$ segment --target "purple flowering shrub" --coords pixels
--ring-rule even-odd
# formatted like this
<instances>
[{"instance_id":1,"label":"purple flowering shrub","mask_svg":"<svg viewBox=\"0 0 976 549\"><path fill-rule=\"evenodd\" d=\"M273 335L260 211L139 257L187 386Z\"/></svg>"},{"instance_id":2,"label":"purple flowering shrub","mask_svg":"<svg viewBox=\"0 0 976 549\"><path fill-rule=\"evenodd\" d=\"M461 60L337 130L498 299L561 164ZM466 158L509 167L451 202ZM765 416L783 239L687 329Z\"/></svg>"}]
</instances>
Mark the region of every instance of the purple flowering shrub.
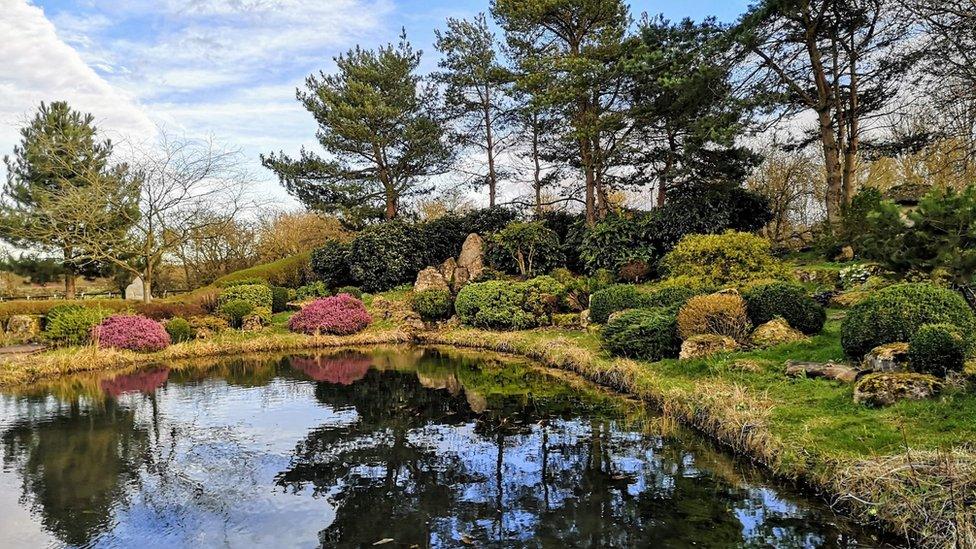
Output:
<instances>
[{"instance_id":1,"label":"purple flowering shrub","mask_svg":"<svg viewBox=\"0 0 976 549\"><path fill-rule=\"evenodd\" d=\"M149 352L161 350L170 345L171 341L170 336L162 324L147 317L136 315L121 314L108 317L92 329L92 339L98 343L99 347Z\"/></svg>"},{"instance_id":2,"label":"purple flowering shrub","mask_svg":"<svg viewBox=\"0 0 976 549\"><path fill-rule=\"evenodd\" d=\"M349 335L363 330L371 323L372 319L361 301L347 294L340 294L336 296L318 299L310 303L290 318L288 326L291 331L308 334L320 334Z\"/></svg>"}]
</instances>

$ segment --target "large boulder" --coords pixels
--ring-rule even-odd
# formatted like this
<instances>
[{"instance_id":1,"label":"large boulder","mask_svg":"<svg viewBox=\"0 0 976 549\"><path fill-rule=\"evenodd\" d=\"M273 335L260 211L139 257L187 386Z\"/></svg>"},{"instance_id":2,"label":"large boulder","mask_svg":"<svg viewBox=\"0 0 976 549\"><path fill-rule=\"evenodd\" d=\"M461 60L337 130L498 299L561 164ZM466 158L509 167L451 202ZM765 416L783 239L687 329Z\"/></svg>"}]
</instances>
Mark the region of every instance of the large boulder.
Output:
<instances>
[{"instance_id":1,"label":"large boulder","mask_svg":"<svg viewBox=\"0 0 976 549\"><path fill-rule=\"evenodd\" d=\"M41 333L41 317L36 315L14 315L9 318L6 328L6 334L9 341L16 343L26 343L36 341Z\"/></svg>"},{"instance_id":2,"label":"large boulder","mask_svg":"<svg viewBox=\"0 0 976 549\"><path fill-rule=\"evenodd\" d=\"M423 291L432 290L450 290L450 286L445 278L437 268L433 267L427 267L419 272L414 287L414 292L418 293Z\"/></svg>"},{"instance_id":3,"label":"large boulder","mask_svg":"<svg viewBox=\"0 0 976 549\"><path fill-rule=\"evenodd\" d=\"M909 343L897 342L895 343L886 344L873 348L864 358L862 364L862 368L876 373L888 373L905 372L909 371L909 357L908 359Z\"/></svg>"},{"instance_id":4,"label":"large boulder","mask_svg":"<svg viewBox=\"0 0 976 549\"><path fill-rule=\"evenodd\" d=\"M485 244L481 236L475 233L470 233L464 242L457 263L458 267L466 269L468 281L473 281L479 279L484 272L485 268L484 256Z\"/></svg>"},{"instance_id":5,"label":"large boulder","mask_svg":"<svg viewBox=\"0 0 976 549\"><path fill-rule=\"evenodd\" d=\"M682 343L679 358L683 360L707 357L718 353L735 351L739 348L739 344L731 337L712 334L704 334L690 337Z\"/></svg>"},{"instance_id":6,"label":"large boulder","mask_svg":"<svg viewBox=\"0 0 976 549\"><path fill-rule=\"evenodd\" d=\"M944 385L938 378L930 375L911 373L880 373L864 376L854 387L854 399L857 403L872 406L888 406L900 400L919 400L931 398L941 393Z\"/></svg>"},{"instance_id":7,"label":"large boulder","mask_svg":"<svg viewBox=\"0 0 976 549\"><path fill-rule=\"evenodd\" d=\"M751 342L754 346L763 348L777 345L802 341L808 338L801 332L791 327L784 319L777 317L770 321L757 327L751 335Z\"/></svg>"}]
</instances>

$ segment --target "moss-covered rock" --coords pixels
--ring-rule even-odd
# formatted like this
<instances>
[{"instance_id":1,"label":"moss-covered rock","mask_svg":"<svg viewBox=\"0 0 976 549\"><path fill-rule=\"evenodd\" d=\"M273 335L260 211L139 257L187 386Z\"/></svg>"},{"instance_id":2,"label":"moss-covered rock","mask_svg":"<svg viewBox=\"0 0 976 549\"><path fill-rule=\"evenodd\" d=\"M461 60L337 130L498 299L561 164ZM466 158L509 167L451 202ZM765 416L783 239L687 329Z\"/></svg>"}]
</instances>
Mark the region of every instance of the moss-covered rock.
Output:
<instances>
[{"instance_id":1,"label":"moss-covered rock","mask_svg":"<svg viewBox=\"0 0 976 549\"><path fill-rule=\"evenodd\" d=\"M944 385L938 378L930 375L911 373L880 373L864 376L854 387L854 399L857 403L872 406L887 406L902 400L921 400L931 398L941 393Z\"/></svg>"},{"instance_id":2,"label":"moss-covered rock","mask_svg":"<svg viewBox=\"0 0 976 549\"><path fill-rule=\"evenodd\" d=\"M774 319L761 325L754 330L750 337L752 345L763 348L805 340L807 336L792 327L783 318L774 318Z\"/></svg>"},{"instance_id":3,"label":"moss-covered rock","mask_svg":"<svg viewBox=\"0 0 976 549\"><path fill-rule=\"evenodd\" d=\"M682 342L679 358L683 360L689 359L704 358L716 354L726 352L731 352L739 349L739 345L735 339L727 336L711 334L694 335Z\"/></svg>"},{"instance_id":4,"label":"moss-covered rock","mask_svg":"<svg viewBox=\"0 0 976 549\"><path fill-rule=\"evenodd\" d=\"M896 342L877 346L866 354L862 362L863 369L878 373L886 373L907 372L909 361L909 344L902 342Z\"/></svg>"}]
</instances>

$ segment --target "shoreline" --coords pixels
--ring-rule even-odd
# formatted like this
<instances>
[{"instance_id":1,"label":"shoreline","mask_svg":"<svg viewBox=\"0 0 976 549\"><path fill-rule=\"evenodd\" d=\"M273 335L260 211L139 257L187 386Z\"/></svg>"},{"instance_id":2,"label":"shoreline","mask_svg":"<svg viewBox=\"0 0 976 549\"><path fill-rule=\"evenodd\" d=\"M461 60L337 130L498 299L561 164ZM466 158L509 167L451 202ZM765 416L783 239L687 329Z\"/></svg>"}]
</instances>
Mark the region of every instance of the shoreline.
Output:
<instances>
[{"instance_id":1,"label":"shoreline","mask_svg":"<svg viewBox=\"0 0 976 549\"><path fill-rule=\"evenodd\" d=\"M351 336L309 336L281 333L197 341L174 345L159 353L143 354L84 347L22 357L0 364L0 388L28 385L45 379L82 373L142 366L165 362L248 354L401 344L441 346L509 354L537 362L546 367L571 372L590 382L633 397L659 409L663 414L699 431L730 451L761 465L780 478L805 484L850 518L876 526L907 541L928 547L966 547L976 544L976 509L965 503L973 496L966 488L968 478L976 472L976 452L962 448L939 451L906 449L904 453L838 458L777 436L771 429L774 401L733 380L712 379L682 386L645 363L627 359L607 357L554 332L491 332L468 328L453 328L430 331L407 331L395 328L370 330ZM540 344L535 336L552 335ZM955 485L962 478L962 489Z\"/></svg>"}]
</instances>

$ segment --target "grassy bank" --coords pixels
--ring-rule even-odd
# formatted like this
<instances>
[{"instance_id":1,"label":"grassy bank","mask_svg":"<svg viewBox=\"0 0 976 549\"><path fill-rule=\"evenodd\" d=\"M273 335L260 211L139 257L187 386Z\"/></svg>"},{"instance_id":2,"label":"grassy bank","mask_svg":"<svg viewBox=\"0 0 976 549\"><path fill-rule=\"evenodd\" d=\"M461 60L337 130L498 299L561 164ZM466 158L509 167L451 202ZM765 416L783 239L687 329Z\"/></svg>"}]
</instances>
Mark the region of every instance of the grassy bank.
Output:
<instances>
[{"instance_id":1,"label":"grassy bank","mask_svg":"<svg viewBox=\"0 0 976 549\"><path fill-rule=\"evenodd\" d=\"M589 332L549 329L517 332L492 332L463 328L416 332L405 330L388 320L379 321L363 333L347 337L311 337L287 333L282 327L284 316L276 317L276 326L254 333L227 332L213 339L179 344L158 353L144 354L87 349L64 349L18 359L0 365L0 386L20 385L65 374L203 357L409 342L512 353L537 360L547 366L572 371L592 381L635 396L660 407L665 413L703 431L733 450L762 463L781 476L808 483L860 520L874 522L929 547L975 547L976 539L976 394L962 386L952 387L936 401L904 402L878 410L853 403L851 386L832 381L786 378L783 365L787 359L822 361L843 359L836 312L822 334L805 342L690 361L669 360L651 363L609 357L599 349L599 337Z\"/></svg>"}]
</instances>

